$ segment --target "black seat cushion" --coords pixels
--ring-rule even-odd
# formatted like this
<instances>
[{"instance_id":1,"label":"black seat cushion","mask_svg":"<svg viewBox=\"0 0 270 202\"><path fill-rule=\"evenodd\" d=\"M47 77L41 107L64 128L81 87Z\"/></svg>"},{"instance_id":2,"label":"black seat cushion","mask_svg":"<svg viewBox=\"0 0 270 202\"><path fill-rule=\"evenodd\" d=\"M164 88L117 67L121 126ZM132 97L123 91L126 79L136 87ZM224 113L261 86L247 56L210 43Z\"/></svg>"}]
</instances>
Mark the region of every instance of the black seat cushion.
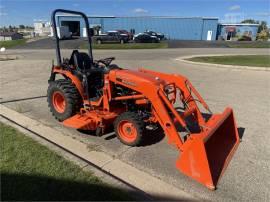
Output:
<instances>
[{"instance_id":1,"label":"black seat cushion","mask_svg":"<svg viewBox=\"0 0 270 202\"><path fill-rule=\"evenodd\" d=\"M74 65L77 69L83 72L91 69L93 65L92 64L91 60L88 54L87 53L79 52L78 50L74 50L72 53L71 57L69 61L70 66L71 65Z\"/></svg>"}]
</instances>

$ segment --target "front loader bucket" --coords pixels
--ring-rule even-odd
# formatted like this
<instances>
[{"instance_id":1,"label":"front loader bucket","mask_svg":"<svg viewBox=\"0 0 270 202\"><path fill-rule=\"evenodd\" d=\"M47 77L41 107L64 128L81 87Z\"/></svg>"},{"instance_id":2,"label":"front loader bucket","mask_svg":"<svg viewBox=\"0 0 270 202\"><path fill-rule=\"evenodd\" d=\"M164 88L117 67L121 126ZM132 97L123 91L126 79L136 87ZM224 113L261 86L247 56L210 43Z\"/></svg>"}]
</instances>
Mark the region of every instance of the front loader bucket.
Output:
<instances>
[{"instance_id":1,"label":"front loader bucket","mask_svg":"<svg viewBox=\"0 0 270 202\"><path fill-rule=\"evenodd\" d=\"M218 182L238 146L240 141L232 109L228 108L220 115L213 115L207 123L205 131L201 133L197 134L192 134L190 138L184 143L183 147L183 151L180 156L176 163L177 168L182 172L188 176L194 179L208 187L210 189L215 189Z\"/></svg>"}]
</instances>

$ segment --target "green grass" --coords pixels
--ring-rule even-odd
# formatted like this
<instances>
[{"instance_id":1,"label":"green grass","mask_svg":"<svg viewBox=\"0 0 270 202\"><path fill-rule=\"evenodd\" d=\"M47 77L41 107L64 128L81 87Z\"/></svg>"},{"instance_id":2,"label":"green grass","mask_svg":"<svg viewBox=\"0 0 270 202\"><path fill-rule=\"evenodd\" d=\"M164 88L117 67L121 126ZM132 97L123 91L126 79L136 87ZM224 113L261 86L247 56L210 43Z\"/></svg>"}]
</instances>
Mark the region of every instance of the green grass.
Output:
<instances>
[{"instance_id":1,"label":"green grass","mask_svg":"<svg viewBox=\"0 0 270 202\"><path fill-rule=\"evenodd\" d=\"M53 201L66 200L86 201L93 200L131 200L127 192L112 187L106 184L88 172L82 171L79 167L50 150L9 126L0 123L0 137L1 155L0 160L1 182L1 196L2 200L11 200L22 201L27 200L34 201L39 200L46 201L55 200Z\"/></svg>"},{"instance_id":2,"label":"green grass","mask_svg":"<svg viewBox=\"0 0 270 202\"><path fill-rule=\"evenodd\" d=\"M98 44L94 43L93 45L93 49L153 49L168 48L168 43L166 42L161 42L159 43L134 43L116 44L117 43L109 44ZM87 49L88 45L86 44L82 44L80 47L80 49Z\"/></svg>"},{"instance_id":3,"label":"green grass","mask_svg":"<svg viewBox=\"0 0 270 202\"><path fill-rule=\"evenodd\" d=\"M232 65L247 66L266 67L270 67L270 56L268 55L237 55L235 56L221 56L201 57L196 57L188 59L187 60L195 62L213 63L217 64Z\"/></svg>"},{"instance_id":4,"label":"green grass","mask_svg":"<svg viewBox=\"0 0 270 202\"><path fill-rule=\"evenodd\" d=\"M0 41L0 47L10 48L13 47L23 45L26 43L26 39L17 39L19 40L4 41Z\"/></svg>"},{"instance_id":5,"label":"green grass","mask_svg":"<svg viewBox=\"0 0 270 202\"><path fill-rule=\"evenodd\" d=\"M262 41L255 41L251 42L228 42L227 45L228 47L233 48L270 48L270 42Z\"/></svg>"}]
</instances>

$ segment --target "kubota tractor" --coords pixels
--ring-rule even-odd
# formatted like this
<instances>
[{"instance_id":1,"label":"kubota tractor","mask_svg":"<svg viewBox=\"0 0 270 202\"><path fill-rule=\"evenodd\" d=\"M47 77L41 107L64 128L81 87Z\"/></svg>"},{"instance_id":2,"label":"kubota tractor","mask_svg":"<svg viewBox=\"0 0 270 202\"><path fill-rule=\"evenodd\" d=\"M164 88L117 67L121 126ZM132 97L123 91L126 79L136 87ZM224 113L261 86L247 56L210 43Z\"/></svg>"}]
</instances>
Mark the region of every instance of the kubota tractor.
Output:
<instances>
[{"instance_id":1,"label":"kubota tractor","mask_svg":"<svg viewBox=\"0 0 270 202\"><path fill-rule=\"evenodd\" d=\"M93 60L89 24L87 16L80 12L57 9L52 14L52 22L56 45L57 64L52 67L48 90L48 103L53 116L65 125L76 129L96 131L96 135L102 135L107 128L113 125L116 135L122 143L131 146L139 146L143 137L147 126L156 125L162 128L168 138L168 142L176 147L179 152L179 157L175 165L181 172L194 179L211 189L215 189L218 182L239 144L239 137L232 109L227 107L222 114L212 114L206 103L187 78L178 74L167 74L144 69L140 69L136 71L118 67L111 63L115 58L108 58L100 60ZM79 15L84 19L89 47L88 53L81 52L74 50L71 55L70 59L61 59L55 16L57 12ZM197 104L202 105L211 117L204 117ZM56 74L62 75L63 79L56 80Z\"/></svg>"}]
</instances>

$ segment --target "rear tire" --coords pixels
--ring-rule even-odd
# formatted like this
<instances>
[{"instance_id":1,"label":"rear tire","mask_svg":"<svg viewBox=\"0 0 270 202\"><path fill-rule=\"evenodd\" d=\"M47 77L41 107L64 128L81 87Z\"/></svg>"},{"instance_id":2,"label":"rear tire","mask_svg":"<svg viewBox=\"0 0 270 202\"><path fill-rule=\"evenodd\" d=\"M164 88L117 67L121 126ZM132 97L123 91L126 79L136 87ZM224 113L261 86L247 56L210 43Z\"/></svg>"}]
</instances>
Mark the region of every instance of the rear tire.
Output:
<instances>
[{"instance_id":1,"label":"rear tire","mask_svg":"<svg viewBox=\"0 0 270 202\"><path fill-rule=\"evenodd\" d=\"M50 82L47 92L47 99L50 110L55 118L59 121L63 121L68 118L69 118L78 112L82 106L82 100L80 95L75 85L70 82L72 81L64 79L54 81Z\"/></svg>"},{"instance_id":2,"label":"rear tire","mask_svg":"<svg viewBox=\"0 0 270 202\"><path fill-rule=\"evenodd\" d=\"M114 122L114 129L117 136L120 141L124 144L130 146L137 146L141 143L143 135L145 129L145 125L144 122L137 113L131 112L124 112L118 116Z\"/></svg>"}]
</instances>

